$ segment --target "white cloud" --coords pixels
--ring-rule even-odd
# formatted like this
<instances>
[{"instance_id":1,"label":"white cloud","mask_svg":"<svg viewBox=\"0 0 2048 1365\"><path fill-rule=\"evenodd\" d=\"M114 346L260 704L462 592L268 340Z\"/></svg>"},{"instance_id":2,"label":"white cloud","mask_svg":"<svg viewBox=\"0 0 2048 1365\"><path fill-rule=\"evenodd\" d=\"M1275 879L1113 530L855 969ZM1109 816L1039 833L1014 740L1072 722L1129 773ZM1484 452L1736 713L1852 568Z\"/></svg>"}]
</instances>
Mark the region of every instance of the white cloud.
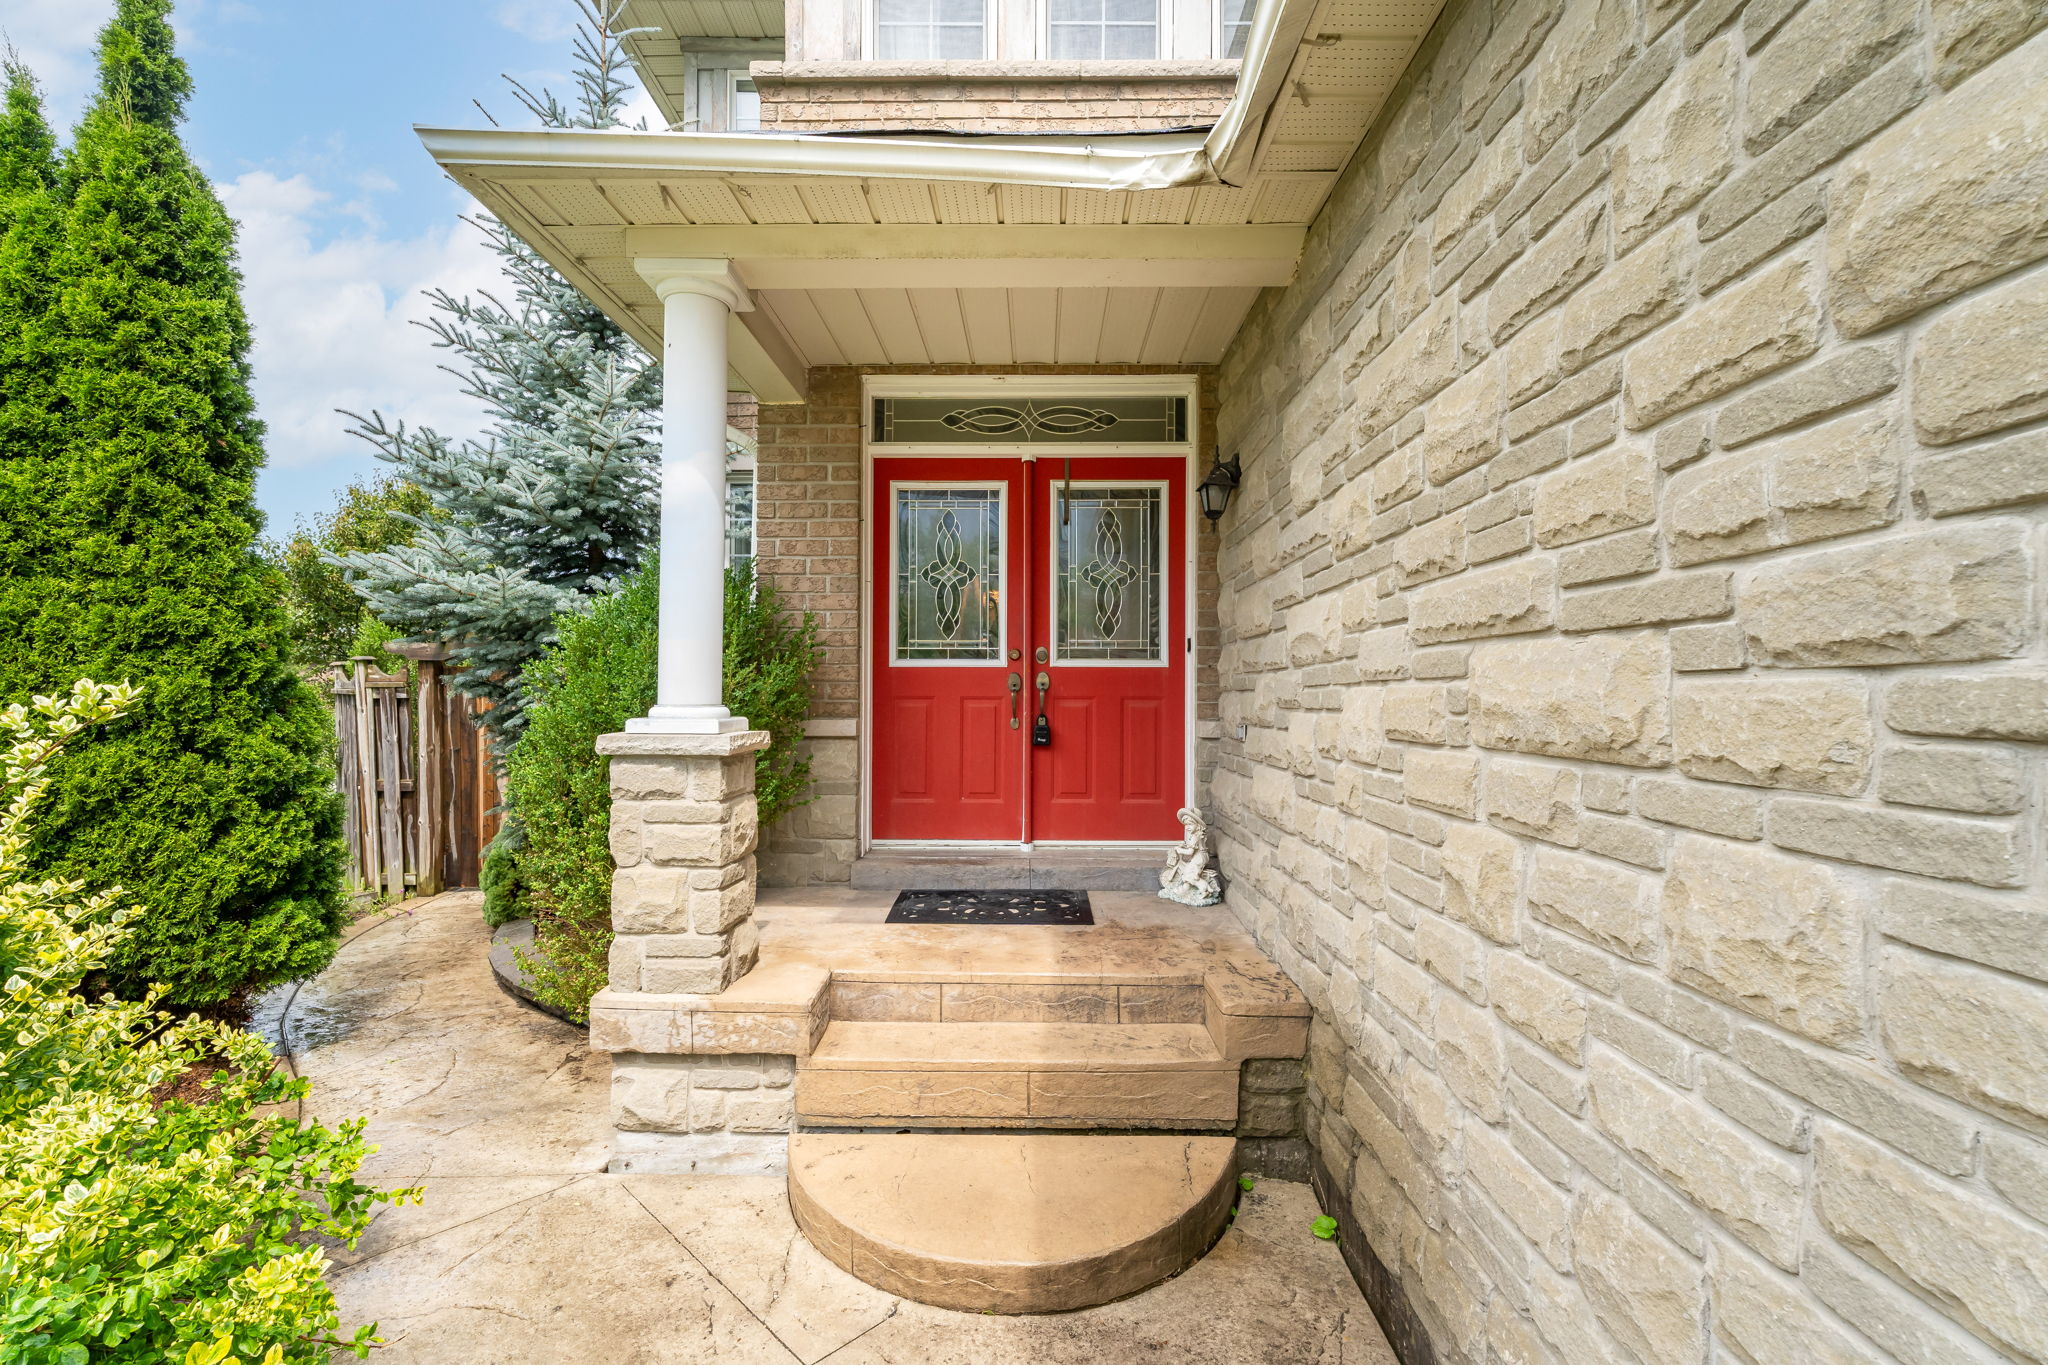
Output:
<instances>
[{"instance_id":1,"label":"white cloud","mask_svg":"<svg viewBox=\"0 0 2048 1365\"><path fill-rule=\"evenodd\" d=\"M629 128L635 128L642 124L650 131L664 131L667 125L667 120L657 107L652 97L644 88L639 88L627 103L621 114L622 123Z\"/></svg>"},{"instance_id":2,"label":"white cloud","mask_svg":"<svg viewBox=\"0 0 2048 1365\"><path fill-rule=\"evenodd\" d=\"M51 123L61 129L76 121L95 80L94 48L99 31L113 14L115 0L28 0L0 5L0 36L13 48L43 84Z\"/></svg>"},{"instance_id":3,"label":"white cloud","mask_svg":"<svg viewBox=\"0 0 2048 1365\"><path fill-rule=\"evenodd\" d=\"M560 42L573 36L580 14L570 0L502 0L495 11L495 19L501 26L530 39L547 42Z\"/></svg>"},{"instance_id":4,"label":"white cloud","mask_svg":"<svg viewBox=\"0 0 2048 1365\"><path fill-rule=\"evenodd\" d=\"M273 530L285 530L293 514L326 508L333 488L375 467L363 442L346 434L350 421L335 410L371 411L457 435L473 432L483 420L478 406L459 392L457 379L440 368L449 358L415 322L432 312L421 291L442 287L457 295L500 287L496 259L471 228L453 219L411 239L381 236L352 219L348 206L301 174L286 178L255 170L216 187L238 223L245 302L256 338L252 361L258 412L268 428L264 502L273 512Z\"/></svg>"}]
</instances>

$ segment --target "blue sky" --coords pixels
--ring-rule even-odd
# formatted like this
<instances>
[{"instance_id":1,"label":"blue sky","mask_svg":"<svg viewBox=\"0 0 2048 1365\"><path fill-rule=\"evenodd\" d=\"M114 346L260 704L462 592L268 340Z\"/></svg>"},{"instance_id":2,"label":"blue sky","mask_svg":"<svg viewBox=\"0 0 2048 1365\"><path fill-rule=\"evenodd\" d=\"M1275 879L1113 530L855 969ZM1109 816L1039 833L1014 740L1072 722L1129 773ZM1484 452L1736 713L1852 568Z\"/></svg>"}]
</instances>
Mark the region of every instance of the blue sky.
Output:
<instances>
[{"instance_id":1,"label":"blue sky","mask_svg":"<svg viewBox=\"0 0 2048 1365\"><path fill-rule=\"evenodd\" d=\"M338 489L381 468L334 409L372 409L459 434L475 429L479 416L413 319L427 315L420 291L443 286L458 294L492 286L496 268L459 219L473 204L437 171L411 131L414 123L480 127L475 98L508 127L528 122L500 76L565 87L575 7L571 0L179 0L174 18L196 86L184 135L239 223L247 305L256 331L256 396L269 430L269 462L257 490L274 535L288 532L298 518L329 509ZM113 0L0 0L0 30L38 74L59 132L67 131L92 87L92 44Z\"/></svg>"}]
</instances>

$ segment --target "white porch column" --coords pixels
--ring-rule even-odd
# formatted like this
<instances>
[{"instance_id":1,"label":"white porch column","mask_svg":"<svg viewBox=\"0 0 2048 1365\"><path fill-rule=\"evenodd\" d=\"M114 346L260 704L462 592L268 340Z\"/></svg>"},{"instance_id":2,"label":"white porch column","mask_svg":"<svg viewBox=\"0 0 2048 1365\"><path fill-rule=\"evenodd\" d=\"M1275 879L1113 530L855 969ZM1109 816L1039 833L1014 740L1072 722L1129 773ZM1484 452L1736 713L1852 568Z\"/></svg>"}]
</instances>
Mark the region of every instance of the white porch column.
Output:
<instances>
[{"instance_id":1,"label":"white porch column","mask_svg":"<svg viewBox=\"0 0 2048 1365\"><path fill-rule=\"evenodd\" d=\"M726 259L641 258L634 265L663 302L663 435L656 702L647 717L627 720L627 731L681 734L720 734L746 730L746 719L732 716L722 700L722 664L727 402L727 326L730 313L751 310L751 300Z\"/></svg>"}]
</instances>

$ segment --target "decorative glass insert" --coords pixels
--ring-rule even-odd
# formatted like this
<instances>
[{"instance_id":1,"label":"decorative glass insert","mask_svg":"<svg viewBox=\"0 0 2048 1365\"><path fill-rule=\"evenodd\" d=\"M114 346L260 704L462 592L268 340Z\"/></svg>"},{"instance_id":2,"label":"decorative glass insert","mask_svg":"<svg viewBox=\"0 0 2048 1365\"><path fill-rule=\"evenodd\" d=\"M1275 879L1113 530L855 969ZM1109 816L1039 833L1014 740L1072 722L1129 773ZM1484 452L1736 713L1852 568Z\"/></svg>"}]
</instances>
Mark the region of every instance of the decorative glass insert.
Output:
<instances>
[{"instance_id":1,"label":"decorative glass insert","mask_svg":"<svg viewBox=\"0 0 2048 1365\"><path fill-rule=\"evenodd\" d=\"M1050 0L1049 17L1050 56L1055 59L1152 59L1158 55L1158 0Z\"/></svg>"},{"instance_id":2,"label":"decorative glass insert","mask_svg":"<svg viewBox=\"0 0 2048 1365\"><path fill-rule=\"evenodd\" d=\"M1242 58L1245 54L1257 0L1217 0L1220 25L1219 55L1228 58Z\"/></svg>"},{"instance_id":3,"label":"decorative glass insert","mask_svg":"<svg viewBox=\"0 0 2048 1365\"><path fill-rule=\"evenodd\" d=\"M1162 559L1164 494L1160 488L1056 489L1054 567L1055 642L1057 657L1064 661L1160 661L1164 609Z\"/></svg>"},{"instance_id":4,"label":"decorative glass insert","mask_svg":"<svg viewBox=\"0 0 2048 1365\"><path fill-rule=\"evenodd\" d=\"M874 399L872 440L881 444L1008 445L1108 444L1127 445L1173 444L1188 440L1186 396L1153 395L1033 397L1004 395L999 397L902 397Z\"/></svg>"},{"instance_id":5,"label":"decorative glass insert","mask_svg":"<svg viewBox=\"0 0 2048 1365\"><path fill-rule=\"evenodd\" d=\"M986 55L984 31L986 6L984 0L877 0L875 34L877 60L983 59Z\"/></svg>"},{"instance_id":6,"label":"decorative glass insert","mask_svg":"<svg viewBox=\"0 0 2048 1365\"><path fill-rule=\"evenodd\" d=\"M895 492L895 658L899 661L997 661L1001 658L1002 491L994 488L898 488Z\"/></svg>"}]
</instances>

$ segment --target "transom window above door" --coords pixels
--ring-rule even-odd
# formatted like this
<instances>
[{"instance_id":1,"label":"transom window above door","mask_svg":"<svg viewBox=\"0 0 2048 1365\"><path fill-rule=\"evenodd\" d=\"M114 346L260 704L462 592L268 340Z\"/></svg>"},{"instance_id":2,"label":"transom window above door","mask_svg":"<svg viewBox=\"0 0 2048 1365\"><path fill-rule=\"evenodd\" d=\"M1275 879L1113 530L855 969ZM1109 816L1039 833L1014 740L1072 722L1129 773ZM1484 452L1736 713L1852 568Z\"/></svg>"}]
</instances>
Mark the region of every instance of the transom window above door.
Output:
<instances>
[{"instance_id":1,"label":"transom window above door","mask_svg":"<svg viewBox=\"0 0 2048 1365\"><path fill-rule=\"evenodd\" d=\"M1150 446L1188 441L1187 398L1183 395L1056 395L992 394L954 397L876 397L873 403L870 442L882 446L991 446L1026 445Z\"/></svg>"},{"instance_id":2,"label":"transom window above door","mask_svg":"<svg viewBox=\"0 0 2048 1365\"><path fill-rule=\"evenodd\" d=\"M881 60L979 60L987 57L987 0L875 0L875 57Z\"/></svg>"}]
</instances>

